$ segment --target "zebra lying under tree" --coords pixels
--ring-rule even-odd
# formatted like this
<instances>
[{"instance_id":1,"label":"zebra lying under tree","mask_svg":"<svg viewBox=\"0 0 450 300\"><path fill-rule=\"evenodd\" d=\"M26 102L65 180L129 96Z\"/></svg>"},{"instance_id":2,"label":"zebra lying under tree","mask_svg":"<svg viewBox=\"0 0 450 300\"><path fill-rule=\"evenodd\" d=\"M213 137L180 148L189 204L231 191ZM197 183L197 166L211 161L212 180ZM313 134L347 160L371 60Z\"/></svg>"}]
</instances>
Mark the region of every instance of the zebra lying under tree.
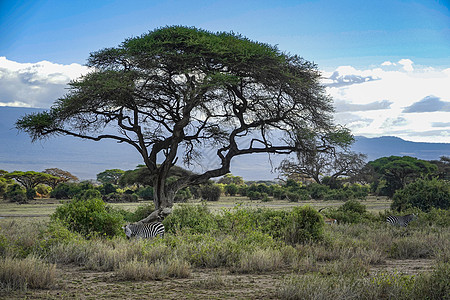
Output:
<instances>
[{"instance_id":1,"label":"zebra lying under tree","mask_svg":"<svg viewBox=\"0 0 450 300\"><path fill-rule=\"evenodd\" d=\"M408 226L408 223L415 219L417 216L414 214L408 214L410 215L400 216L392 216L394 215L389 216L386 220L386 222L392 225L406 227Z\"/></svg>"},{"instance_id":2,"label":"zebra lying under tree","mask_svg":"<svg viewBox=\"0 0 450 300\"><path fill-rule=\"evenodd\" d=\"M128 239L132 237L141 238L151 238L155 237L159 234L162 238L164 235L164 230L165 232L164 225L160 222L156 222L152 223L139 223L129 224L122 227L122 230L123 228Z\"/></svg>"}]
</instances>

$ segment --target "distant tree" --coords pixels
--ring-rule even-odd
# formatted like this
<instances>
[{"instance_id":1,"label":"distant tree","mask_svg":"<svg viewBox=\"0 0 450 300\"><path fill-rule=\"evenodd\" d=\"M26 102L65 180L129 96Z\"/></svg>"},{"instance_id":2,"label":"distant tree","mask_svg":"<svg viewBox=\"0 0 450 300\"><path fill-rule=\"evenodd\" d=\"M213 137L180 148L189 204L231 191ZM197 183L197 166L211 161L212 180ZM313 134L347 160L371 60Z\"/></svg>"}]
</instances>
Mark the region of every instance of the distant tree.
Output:
<instances>
[{"instance_id":1,"label":"distant tree","mask_svg":"<svg viewBox=\"0 0 450 300\"><path fill-rule=\"evenodd\" d=\"M22 185L26 190L26 195L28 199L32 199L35 197L36 193L34 189L38 184L48 184L53 181L54 181L56 177L49 174L42 173L38 172L30 171L22 172L24 171L14 171L3 176L7 179L13 179Z\"/></svg>"},{"instance_id":2,"label":"distant tree","mask_svg":"<svg viewBox=\"0 0 450 300\"><path fill-rule=\"evenodd\" d=\"M27 172L19 171L15 171L5 175L4 177L7 178L13 179L20 183L20 184L28 190L34 189L37 185L42 183L45 184L49 184L49 182L51 182L55 180L55 176L48 174L39 172L31 171L25 171Z\"/></svg>"},{"instance_id":3,"label":"distant tree","mask_svg":"<svg viewBox=\"0 0 450 300\"><path fill-rule=\"evenodd\" d=\"M218 183L225 184L231 184L240 185L244 184L244 181L242 177L240 176L234 176L230 173L226 174L221 178L218 181Z\"/></svg>"},{"instance_id":4,"label":"distant tree","mask_svg":"<svg viewBox=\"0 0 450 300\"><path fill-rule=\"evenodd\" d=\"M407 184L412 182L419 178L426 177L431 177L437 174L437 166L427 161L408 156L398 157L400 156L392 156L388 157L383 157L368 163L368 166L372 169L371 173L374 174L373 182L377 183L378 181L383 180L387 183L383 191L386 196L392 197L396 190L404 188Z\"/></svg>"},{"instance_id":5,"label":"distant tree","mask_svg":"<svg viewBox=\"0 0 450 300\"><path fill-rule=\"evenodd\" d=\"M438 170L437 173L439 178L442 179L446 180L450 180L450 157L444 156L442 156L441 155L440 160L433 160L429 162L437 166Z\"/></svg>"},{"instance_id":6,"label":"distant tree","mask_svg":"<svg viewBox=\"0 0 450 300\"><path fill-rule=\"evenodd\" d=\"M297 154L297 160L287 159L283 160L278 168L282 177L299 181L303 178L313 178L319 185L324 177L328 177L328 181L331 185L335 183L338 178L345 177L355 177L365 165L366 155L359 153L346 151L342 152L331 153L316 151L311 151L309 152L302 152Z\"/></svg>"},{"instance_id":7,"label":"distant tree","mask_svg":"<svg viewBox=\"0 0 450 300\"><path fill-rule=\"evenodd\" d=\"M16 122L16 128L26 132L35 140L54 135L68 135L96 141L111 139L131 146L139 152L153 181L155 211L142 221L147 222L163 218L171 213L177 191L187 186L203 183L212 178L219 177L229 173L232 159L239 156L255 153L271 153L288 154L294 151L306 151L312 147L322 151L328 151L335 145L348 144L348 131L333 124L331 99L326 95L317 66L297 56L280 51L277 47L253 41L233 33L214 33L190 27L172 26L157 29L137 37L127 39L117 47L104 49L91 54L87 64L93 71L70 84L69 92L55 103L49 111L26 115ZM209 162L215 158L214 167L205 169L203 173L180 177L175 181L168 183L169 173L180 156L186 165L197 163L206 166L198 149L215 149L216 158L208 157ZM284 136L277 139L270 133L275 129Z\"/></svg>"},{"instance_id":8,"label":"distant tree","mask_svg":"<svg viewBox=\"0 0 450 300\"><path fill-rule=\"evenodd\" d=\"M0 177L2 177L8 173L7 171L0 169Z\"/></svg>"},{"instance_id":9,"label":"distant tree","mask_svg":"<svg viewBox=\"0 0 450 300\"><path fill-rule=\"evenodd\" d=\"M111 170L106 170L98 174L97 175L97 180L102 183L104 184L108 183L116 185L118 184L120 178L124 175L125 171L118 169L109 169Z\"/></svg>"},{"instance_id":10,"label":"distant tree","mask_svg":"<svg viewBox=\"0 0 450 300\"><path fill-rule=\"evenodd\" d=\"M57 177L47 183L53 190L59 183L71 181L76 182L79 180L76 176L72 175L70 172L62 170L58 168L48 168L43 171L43 173L49 174L54 176Z\"/></svg>"}]
</instances>

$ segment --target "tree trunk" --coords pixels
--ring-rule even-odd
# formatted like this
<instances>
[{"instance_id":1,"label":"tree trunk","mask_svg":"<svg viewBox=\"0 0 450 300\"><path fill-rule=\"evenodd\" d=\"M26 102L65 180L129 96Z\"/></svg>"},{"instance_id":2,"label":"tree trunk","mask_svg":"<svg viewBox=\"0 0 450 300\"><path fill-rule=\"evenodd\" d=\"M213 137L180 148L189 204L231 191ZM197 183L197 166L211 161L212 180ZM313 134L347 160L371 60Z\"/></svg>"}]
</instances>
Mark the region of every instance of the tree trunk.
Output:
<instances>
[{"instance_id":1,"label":"tree trunk","mask_svg":"<svg viewBox=\"0 0 450 300\"><path fill-rule=\"evenodd\" d=\"M176 192L167 188L165 182L165 178L162 178L162 176L158 176L158 177L155 181L153 186L154 190L154 200L155 209L150 215L143 219L138 222L143 223L160 222L172 212L172 209Z\"/></svg>"}]
</instances>

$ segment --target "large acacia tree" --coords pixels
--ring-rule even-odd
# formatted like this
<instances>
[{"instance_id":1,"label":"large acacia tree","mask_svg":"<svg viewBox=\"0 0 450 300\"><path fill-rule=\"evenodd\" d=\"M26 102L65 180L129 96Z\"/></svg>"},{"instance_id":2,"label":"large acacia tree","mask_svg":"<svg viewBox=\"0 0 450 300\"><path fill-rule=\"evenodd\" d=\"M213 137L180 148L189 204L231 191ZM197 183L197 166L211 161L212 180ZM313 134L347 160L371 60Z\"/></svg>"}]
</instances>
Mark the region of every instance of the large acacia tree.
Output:
<instances>
[{"instance_id":1,"label":"large acacia tree","mask_svg":"<svg viewBox=\"0 0 450 300\"><path fill-rule=\"evenodd\" d=\"M198 184L230 172L230 163L234 157L254 153L290 153L294 151L306 151L311 148L325 151L334 145L348 142L348 132L333 124L331 116L332 106L320 82L320 73L315 65L295 55L283 53L274 46L252 41L234 33L214 33L190 27L172 26L157 29L141 36L127 39L117 47L105 49L91 53L87 64L93 71L69 84L69 93L57 100L49 111L24 116L16 122L17 128L30 134L33 140L53 135L68 135L96 141L111 139L131 145L139 152L152 178L156 210L142 221L146 222L163 218L170 213L176 191L188 185ZM202 156L199 149L210 149L215 148L216 165L200 173L181 177L174 181L166 181L170 171L180 156L185 164L201 163ZM278 133L284 133L282 139Z\"/></svg>"}]
</instances>

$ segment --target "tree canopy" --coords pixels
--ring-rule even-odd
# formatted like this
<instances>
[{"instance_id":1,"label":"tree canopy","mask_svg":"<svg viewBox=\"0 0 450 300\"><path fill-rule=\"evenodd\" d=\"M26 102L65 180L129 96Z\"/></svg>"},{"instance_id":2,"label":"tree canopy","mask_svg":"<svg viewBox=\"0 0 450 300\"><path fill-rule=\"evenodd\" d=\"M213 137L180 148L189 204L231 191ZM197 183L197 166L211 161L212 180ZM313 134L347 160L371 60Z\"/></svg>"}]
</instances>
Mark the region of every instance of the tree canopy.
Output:
<instances>
[{"instance_id":1,"label":"tree canopy","mask_svg":"<svg viewBox=\"0 0 450 300\"><path fill-rule=\"evenodd\" d=\"M139 152L150 175L153 179L155 210L144 222L163 217L170 213L176 191L188 185L202 183L213 177L218 177L230 172L230 165L233 157L254 153L277 153L286 154L295 151L307 151L311 148L326 151L336 144L343 145L349 142L349 131L333 124L331 99L325 94L316 65L298 56L285 53L274 46L250 40L238 34L222 32L215 33L191 27L172 26L156 29L140 36L127 39L117 47L107 48L91 53L87 63L92 72L70 83L68 93L56 101L50 110L24 116L16 122L16 127L28 133L33 140L56 135L68 135L96 141L111 139L131 145ZM173 182L167 183L170 169L178 162L178 157L187 165L198 164L204 166L202 158L215 163L200 173L182 177ZM202 157L201 150L215 148L215 157ZM274 131L282 133L281 137L274 135Z\"/></svg>"}]
</instances>

